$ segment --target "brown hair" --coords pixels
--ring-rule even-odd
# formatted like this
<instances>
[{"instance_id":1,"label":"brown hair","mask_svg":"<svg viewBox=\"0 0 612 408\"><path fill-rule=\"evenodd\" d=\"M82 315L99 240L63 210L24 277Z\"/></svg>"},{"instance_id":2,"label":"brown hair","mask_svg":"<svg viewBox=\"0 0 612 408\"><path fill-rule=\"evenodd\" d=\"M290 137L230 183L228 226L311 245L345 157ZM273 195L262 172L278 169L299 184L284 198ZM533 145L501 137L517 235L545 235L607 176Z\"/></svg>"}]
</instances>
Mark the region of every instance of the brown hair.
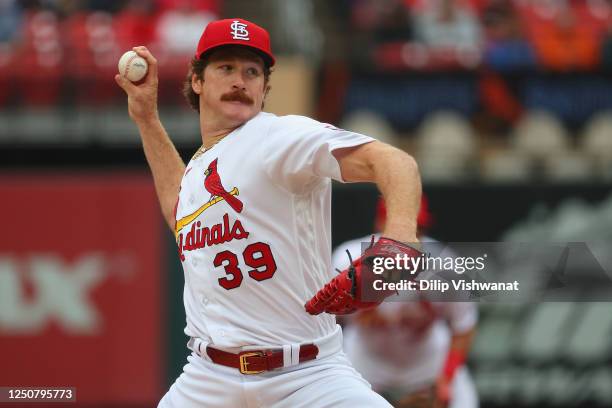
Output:
<instances>
[{"instance_id":1,"label":"brown hair","mask_svg":"<svg viewBox=\"0 0 612 408\"><path fill-rule=\"evenodd\" d=\"M192 75L195 74L199 80L204 80L204 70L210 61L209 54L200 58L192 58L189 71L184 81L182 93L189 104L195 111L200 112L199 105L199 94L195 93L192 87ZM267 93L270 89L268 85L272 70L268 64L264 62L264 82L265 92Z\"/></svg>"}]
</instances>

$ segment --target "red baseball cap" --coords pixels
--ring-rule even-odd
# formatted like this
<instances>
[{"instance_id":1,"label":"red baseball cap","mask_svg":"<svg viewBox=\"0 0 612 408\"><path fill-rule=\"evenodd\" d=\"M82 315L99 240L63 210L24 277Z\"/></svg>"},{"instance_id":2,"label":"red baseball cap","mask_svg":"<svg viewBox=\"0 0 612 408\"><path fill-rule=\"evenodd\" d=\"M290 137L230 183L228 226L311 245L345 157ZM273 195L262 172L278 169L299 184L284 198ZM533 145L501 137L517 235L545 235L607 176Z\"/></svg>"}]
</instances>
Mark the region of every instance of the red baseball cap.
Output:
<instances>
[{"instance_id":1,"label":"red baseball cap","mask_svg":"<svg viewBox=\"0 0 612 408\"><path fill-rule=\"evenodd\" d=\"M199 41L196 54L196 58L201 58L206 53L218 47L226 45L238 45L252 48L256 52L261 55L267 65L272 67L276 62L271 50L269 34L265 29L253 23L243 19L237 18L212 21L206 27Z\"/></svg>"}]
</instances>

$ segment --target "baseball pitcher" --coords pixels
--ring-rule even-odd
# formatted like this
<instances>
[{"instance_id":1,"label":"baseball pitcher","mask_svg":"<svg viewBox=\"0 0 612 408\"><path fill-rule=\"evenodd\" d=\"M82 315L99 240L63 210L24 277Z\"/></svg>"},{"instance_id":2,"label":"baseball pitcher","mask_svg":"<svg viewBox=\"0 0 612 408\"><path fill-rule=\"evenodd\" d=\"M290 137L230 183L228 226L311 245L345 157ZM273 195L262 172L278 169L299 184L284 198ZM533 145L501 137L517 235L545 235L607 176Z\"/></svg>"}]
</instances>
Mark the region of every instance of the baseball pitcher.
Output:
<instances>
[{"instance_id":1,"label":"baseball pitcher","mask_svg":"<svg viewBox=\"0 0 612 408\"><path fill-rule=\"evenodd\" d=\"M199 114L202 146L185 166L159 119L157 105L158 67L156 59L144 45L133 49L148 62L149 70L142 83L133 83L118 75L115 79L128 96L128 112L138 127L165 220L174 233L185 275L184 302L187 319L185 332L190 338L188 346L192 351L183 372L159 403L159 407L320 407L389 406L353 368L342 351L342 334L334 316L377 305L389 292L367 301L360 296L370 274L368 266L374 257L417 256L416 217L421 191L420 177L414 160L407 154L364 135L353 133L301 116L275 116L262 110L275 60L267 31L254 23L238 18L211 22L203 32L191 64L185 91L188 101ZM331 268L331 178L343 182L375 182L386 199L389 212L387 229L364 257L338 276Z\"/></svg>"}]
</instances>

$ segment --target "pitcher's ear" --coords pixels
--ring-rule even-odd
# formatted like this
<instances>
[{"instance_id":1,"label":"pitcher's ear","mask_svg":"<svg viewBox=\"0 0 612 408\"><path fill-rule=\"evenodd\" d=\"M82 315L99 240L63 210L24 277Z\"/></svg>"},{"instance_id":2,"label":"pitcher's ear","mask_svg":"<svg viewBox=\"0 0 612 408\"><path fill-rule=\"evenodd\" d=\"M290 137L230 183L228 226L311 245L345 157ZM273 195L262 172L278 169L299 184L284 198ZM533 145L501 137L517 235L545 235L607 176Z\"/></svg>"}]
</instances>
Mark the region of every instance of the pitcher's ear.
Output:
<instances>
[{"instance_id":1,"label":"pitcher's ear","mask_svg":"<svg viewBox=\"0 0 612 408\"><path fill-rule=\"evenodd\" d=\"M193 91L197 94L201 94L202 90L202 80L198 78L198 76L194 73L193 75L192 73L191 83Z\"/></svg>"}]
</instances>

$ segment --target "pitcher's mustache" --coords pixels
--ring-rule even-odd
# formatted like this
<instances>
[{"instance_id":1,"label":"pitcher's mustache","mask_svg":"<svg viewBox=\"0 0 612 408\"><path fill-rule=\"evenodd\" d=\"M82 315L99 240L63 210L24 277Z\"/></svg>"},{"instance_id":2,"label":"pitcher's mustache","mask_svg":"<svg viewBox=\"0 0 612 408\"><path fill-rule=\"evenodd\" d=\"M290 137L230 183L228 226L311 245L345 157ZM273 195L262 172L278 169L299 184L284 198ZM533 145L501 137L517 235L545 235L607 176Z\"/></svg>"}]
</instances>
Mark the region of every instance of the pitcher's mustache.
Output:
<instances>
[{"instance_id":1,"label":"pitcher's mustache","mask_svg":"<svg viewBox=\"0 0 612 408\"><path fill-rule=\"evenodd\" d=\"M252 105L254 102L252 98L245 94L242 90L237 89L229 93L222 95L221 100L224 101L236 101L247 104Z\"/></svg>"}]
</instances>

